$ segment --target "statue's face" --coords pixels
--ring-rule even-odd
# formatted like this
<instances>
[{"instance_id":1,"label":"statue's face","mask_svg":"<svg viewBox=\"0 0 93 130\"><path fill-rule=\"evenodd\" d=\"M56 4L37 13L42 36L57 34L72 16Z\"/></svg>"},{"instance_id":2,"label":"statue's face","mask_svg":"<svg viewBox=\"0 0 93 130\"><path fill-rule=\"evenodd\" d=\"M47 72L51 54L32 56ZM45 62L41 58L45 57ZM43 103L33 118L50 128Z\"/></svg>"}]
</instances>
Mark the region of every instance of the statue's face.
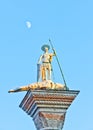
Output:
<instances>
[{"instance_id":1,"label":"statue's face","mask_svg":"<svg viewBox=\"0 0 93 130\"><path fill-rule=\"evenodd\" d=\"M45 48L45 52L48 52L48 48L46 46Z\"/></svg>"}]
</instances>

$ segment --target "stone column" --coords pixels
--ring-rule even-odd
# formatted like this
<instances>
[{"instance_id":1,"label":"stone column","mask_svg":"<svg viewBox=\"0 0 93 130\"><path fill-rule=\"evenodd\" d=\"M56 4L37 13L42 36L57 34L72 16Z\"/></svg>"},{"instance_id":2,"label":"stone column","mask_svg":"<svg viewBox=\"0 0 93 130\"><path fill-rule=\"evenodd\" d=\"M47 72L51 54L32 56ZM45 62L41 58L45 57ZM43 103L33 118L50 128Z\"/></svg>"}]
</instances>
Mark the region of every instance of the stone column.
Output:
<instances>
[{"instance_id":1,"label":"stone column","mask_svg":"<svg viewBox=\"0 0 93 130\"><path fill-rule=\"evenodd\" d=\"M31 91L28 91L24 98L19 106L20 107L29 115L32 117L35 124L37 130L62 130L64 124L65 118L66 113L68 108L77 95L78 95L79 91L69 90L35 90Z\"/></svg>"}]
</instances>

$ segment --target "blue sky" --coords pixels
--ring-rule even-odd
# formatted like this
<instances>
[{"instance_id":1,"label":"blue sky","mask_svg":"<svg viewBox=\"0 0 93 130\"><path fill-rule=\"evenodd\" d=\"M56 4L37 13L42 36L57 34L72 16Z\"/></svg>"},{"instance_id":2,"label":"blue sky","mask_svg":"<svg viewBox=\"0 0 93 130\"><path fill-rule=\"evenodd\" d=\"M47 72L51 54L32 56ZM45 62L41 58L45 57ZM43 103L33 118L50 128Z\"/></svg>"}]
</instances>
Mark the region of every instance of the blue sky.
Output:
<instances>
[{"instance_id":1,"label":"blue sky","mask_svg":"<svg viewBox=\"0 0 93 130\"><path fill-rule=\"evenodd\" d=\"M93 130L93 104L92 100L93 96L93 89L92 85L93 77L93 1L91 0L30 0L4 0L0 2L0 92L1 90L0 99L0 105L1 103L0 112L0 130L31 130L36 130L32 119L24 112L18 107L26 92L11 94L8 93L8 90L35 82L36 82L36 66L38 58L42 52L40 48L43 44L48 43L49 45L48 39L51 39L58 56L61 66L63 70L66 82L69 89L80 90L80 93L69 108L67 112L66 118L63 130ZM57 63L54 57L53 64L55 80L57 82L63 83ZM31 28L27 28L26 21L31 21Z\"/></svg>"}]
</instances>

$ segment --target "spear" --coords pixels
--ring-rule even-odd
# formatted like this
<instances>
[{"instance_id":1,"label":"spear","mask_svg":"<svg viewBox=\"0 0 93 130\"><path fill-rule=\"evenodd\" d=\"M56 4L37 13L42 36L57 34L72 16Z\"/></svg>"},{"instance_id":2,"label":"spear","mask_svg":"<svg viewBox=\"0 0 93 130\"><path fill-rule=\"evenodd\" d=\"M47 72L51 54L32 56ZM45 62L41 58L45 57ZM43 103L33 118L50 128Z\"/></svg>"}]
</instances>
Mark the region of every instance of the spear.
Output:
<instances>
[{"instance_id":1,"label":"spear","mask_svg":"<svg viewBox=\"0 0 93 130\"><path fill-rule=\"evenodd\" d=\"M65 86L67 87L66 83L62 69L60 64L59 61L58 57L56 52L50 39L49 40L49 41L53 51L55 54L56 59L61 73L61 75L63 79Z\"/></svg>"}]
</instances>

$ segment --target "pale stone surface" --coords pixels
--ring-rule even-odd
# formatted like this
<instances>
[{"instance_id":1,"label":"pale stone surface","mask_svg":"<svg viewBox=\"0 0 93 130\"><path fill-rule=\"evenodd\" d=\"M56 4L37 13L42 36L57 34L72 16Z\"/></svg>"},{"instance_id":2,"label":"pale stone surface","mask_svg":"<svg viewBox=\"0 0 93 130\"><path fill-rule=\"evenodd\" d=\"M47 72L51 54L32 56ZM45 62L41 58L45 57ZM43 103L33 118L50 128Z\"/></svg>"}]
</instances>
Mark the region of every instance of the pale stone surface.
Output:
<instances>
[{"instance_id":1,"label":"pale stone surface","mask_svg":"<svg viewBox=\"0 0 93 130\"><path fill-rule=\"evenodd\" d=\"M53 81L49 80L43 80L45 81L33 83L26 86L23 86L17 89L14 89L13 91L13 89L9 91L9 93L12 92L16 92L25 91L39 89L59 89L66 90L67 88L66 89L65 85L58 83L54 83Z\"/></svg>"},{"instance_id":2,"label":"pale stone surface","mask_svg":"<svg viewBox=\"0 0 93 130\"><path fill-rule=\"evenodd\" d=\"M48 51L50 47L50 46L46 44L41 47L41 48L44 52L39 58L37 65L38 68L37 71L38 69L37 74L37 81L40 81L41 78L41 81L47 80L51 80L52 66L51 64L53 56L56 56L55 50L53 53L49 53Z\"/></svg>"},{"instance_id":3,"label":"pale stone surface","mask_svg":"<svg viewBox=\"0 0 93 130\"><path fill-rule=\"evenodd\" d=\"M66 90L66 87L63 85L59 83L54 83L53 81L49 80L44 80L46 81L34 83L28 86L32 89L39 89L37 88L41 89L45 89L43 88L48 89L61 89Z\"/></svg>"}]
</instances>

